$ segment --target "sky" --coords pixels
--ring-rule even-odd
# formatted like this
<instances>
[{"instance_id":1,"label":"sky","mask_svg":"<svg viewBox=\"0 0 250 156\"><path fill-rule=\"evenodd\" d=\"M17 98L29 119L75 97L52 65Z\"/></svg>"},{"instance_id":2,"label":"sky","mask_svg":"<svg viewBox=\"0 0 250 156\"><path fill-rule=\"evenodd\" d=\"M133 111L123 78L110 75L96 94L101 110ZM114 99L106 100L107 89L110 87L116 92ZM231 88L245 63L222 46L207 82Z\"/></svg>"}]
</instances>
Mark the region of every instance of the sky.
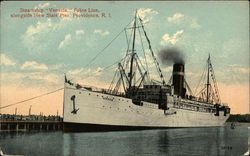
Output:
<instances>
[{"instance_id":1,"label":"sky","mask_svg":"<svg viewBox=\"0 0 250 156\"><path fill-rule=\"evenodd\" d=\"M124 31L116 38L112 44L99 54L133 19L136 9L142 19L156 57L160 49L167 47L176 47L184 53L186 60L185 68L187 81L192 89L195 90L204 68L208 54L210 54L216 77L222 103L227 103L231 108L231 114L242 114L249 113L249 11L248 2L241 1L237 2L228 1L186 2L130 2L59 2L55 1L17 2L1 2L1 31L0 62L1 66L0 89L0 103L1 107L59 89L63 87L65 73L70 80L81 84L102 87L107 87L110 83L117 65L112 66L107 70L103 70L119 60L124 56L127 48L126 37ZM32 114L54 115L58 113L62 116L63 94L63 89L52 94L0 110L0 113L8 113L13 114L17 107L17 114L28 114L29 107L32 106ZM73 17L73 14L87 14L83 12L76 12L82 9L98 10L98 14L105 13L106 17L97 18L93 17ZM20 12L26 9L43 9L45 17L36 17L31 11L32 17L21 18L20 14L27 14L27 12ZM171 75L172 67L160 64L167 82ZM58 14L62 13L60 17L46 17L49 14ZM140 39L136 39L136 50L140 51L139 45ZM61 12L50 12L51 9L61 9ZM153 66L150 66L151 73L154 78ZM96 12L87 12L89 14L96 14ZM62 12L66 8L68 12ZM90 62L94 57L94 61Z\"/></svg>"}]
</instances>

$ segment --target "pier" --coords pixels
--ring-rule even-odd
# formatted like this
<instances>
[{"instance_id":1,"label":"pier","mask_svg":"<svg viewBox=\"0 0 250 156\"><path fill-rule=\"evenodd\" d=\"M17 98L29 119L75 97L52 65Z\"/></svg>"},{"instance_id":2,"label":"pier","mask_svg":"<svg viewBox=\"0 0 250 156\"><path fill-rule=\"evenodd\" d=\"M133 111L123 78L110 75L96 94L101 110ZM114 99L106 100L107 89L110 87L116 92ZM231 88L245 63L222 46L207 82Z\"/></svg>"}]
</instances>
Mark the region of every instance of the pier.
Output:
<instances>
[{"instance_id":1,"label":"pier","mask_svg":"<svg viewBox=\"0 0 250 156\"><path fill-rule=\"evenodd\" d=\"M0 119L0 132L3 131L34 131L32 130L39 131L58 131L62 130L62 118L58 116L34 116L36 115L28 116L20 116L12 115L0 114L1 118Z\"/></svg>"}]
</instances>

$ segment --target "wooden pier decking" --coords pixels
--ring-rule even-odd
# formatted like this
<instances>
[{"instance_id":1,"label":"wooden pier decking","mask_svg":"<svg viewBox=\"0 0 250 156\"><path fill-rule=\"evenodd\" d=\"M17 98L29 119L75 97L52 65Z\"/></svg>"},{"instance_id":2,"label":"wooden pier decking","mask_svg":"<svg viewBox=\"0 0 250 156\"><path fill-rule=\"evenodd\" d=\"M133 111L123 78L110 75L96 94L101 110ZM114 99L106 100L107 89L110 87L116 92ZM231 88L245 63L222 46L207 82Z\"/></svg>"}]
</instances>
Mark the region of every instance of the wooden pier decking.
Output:
<instances>
[{"instance_id":1,"label":"wooden pier decking","mask_svg":"<svg viewBox=\"0 0 250 156\"><path fill-rule=\"evenodd\" d=\"M33 130L44 131L58 131L62 130L62 125L63 127L62 121L48 121L30 120L20 120L22 121L14 120L10 121L6 120L0 120L0 131L29 131Z\"/></svg>"}]
</instances>

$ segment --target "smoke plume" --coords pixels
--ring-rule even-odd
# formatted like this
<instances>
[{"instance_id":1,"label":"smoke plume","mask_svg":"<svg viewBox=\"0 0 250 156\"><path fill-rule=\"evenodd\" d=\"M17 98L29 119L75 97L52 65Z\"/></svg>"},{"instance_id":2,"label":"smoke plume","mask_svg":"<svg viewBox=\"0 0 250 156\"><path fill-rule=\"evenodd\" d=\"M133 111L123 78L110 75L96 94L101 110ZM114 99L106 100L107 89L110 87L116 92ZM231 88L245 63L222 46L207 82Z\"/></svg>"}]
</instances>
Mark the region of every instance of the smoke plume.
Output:
<instances>
[{"instance_id":1,"label":"smoke plume","mask_svg":"<svg viewBox=\"0 0 250 156\"><path fill-rule=\"evenodd\" d=\"M185 57L183 53L179 50L176 48L164 48L159 51L158 56L162 64L169 66L176 63L185 64Z\"/></svg>"}]
</instances>

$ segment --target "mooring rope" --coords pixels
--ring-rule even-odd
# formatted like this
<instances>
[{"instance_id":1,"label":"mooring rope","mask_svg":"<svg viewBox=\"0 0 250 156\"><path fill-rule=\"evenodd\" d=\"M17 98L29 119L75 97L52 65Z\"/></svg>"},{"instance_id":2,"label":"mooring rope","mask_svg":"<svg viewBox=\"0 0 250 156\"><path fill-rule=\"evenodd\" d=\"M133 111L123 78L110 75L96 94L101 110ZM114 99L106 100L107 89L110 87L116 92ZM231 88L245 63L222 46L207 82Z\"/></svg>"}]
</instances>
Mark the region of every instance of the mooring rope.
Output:
<instances>
[{"instance_id":1,"label":"mooring rope","mask_svg":"<svg viewBox=\"0 0 250 156\"><path fill-rule=\"evenodd\" d=\"M13 106L18 104L22 104L21 103L29 101L40 97L54 93L63 89L65 88L61 88L56 90L55 90L47 93L36 96L28 99L24 100L14 103L4 106L0 107L0 109L2 109Z\"/></svg>"}]
</instances>

